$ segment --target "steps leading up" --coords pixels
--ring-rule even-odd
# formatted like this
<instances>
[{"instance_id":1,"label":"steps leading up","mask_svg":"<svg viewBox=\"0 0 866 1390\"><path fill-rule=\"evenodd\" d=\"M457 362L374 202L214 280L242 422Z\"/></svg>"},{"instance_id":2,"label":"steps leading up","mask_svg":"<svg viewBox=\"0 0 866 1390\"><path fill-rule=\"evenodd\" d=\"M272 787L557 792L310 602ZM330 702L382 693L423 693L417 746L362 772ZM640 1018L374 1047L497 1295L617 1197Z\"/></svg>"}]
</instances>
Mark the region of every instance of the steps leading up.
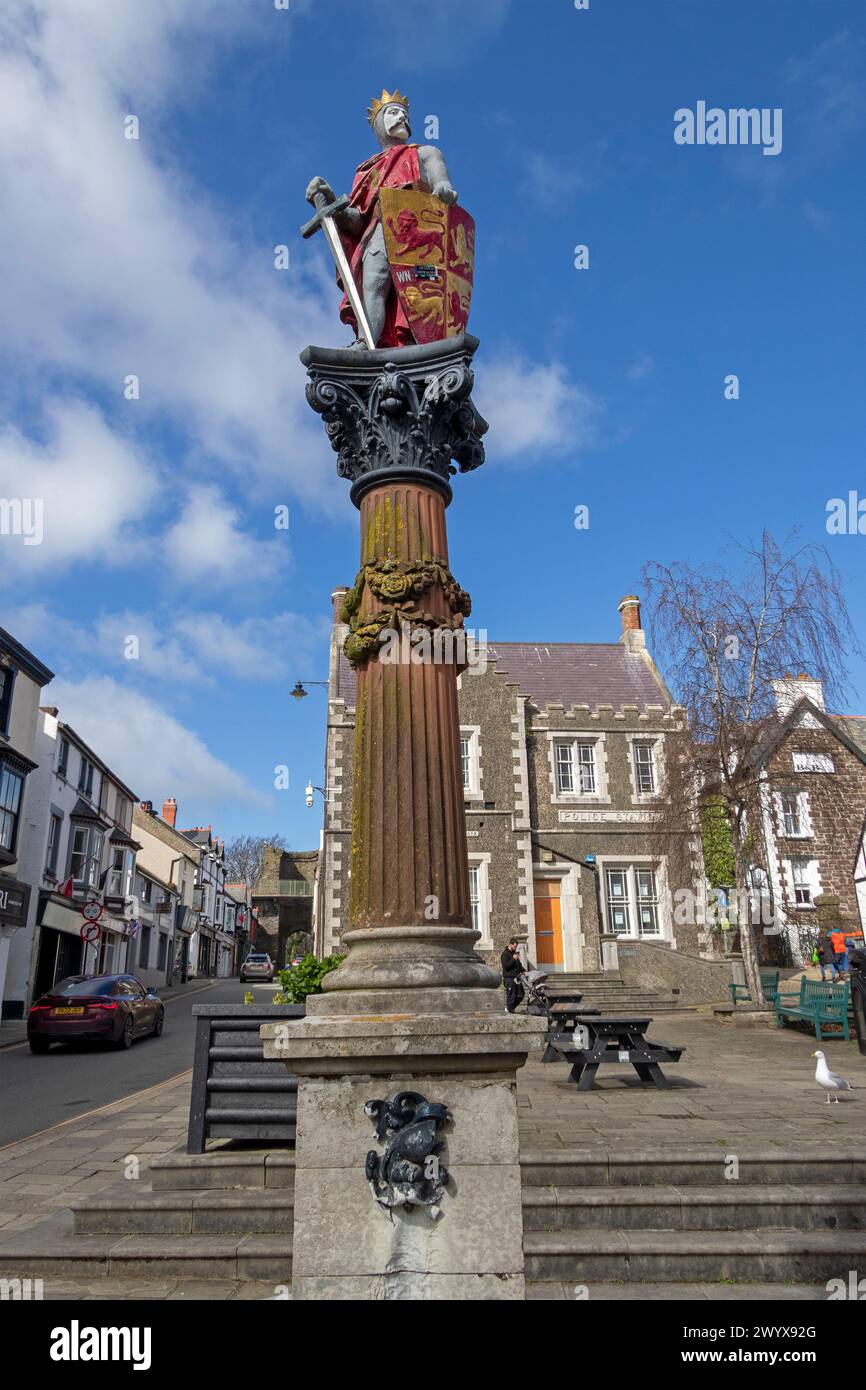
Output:
<instances>
[{"instance_id":1,"label":"steps leading up","mask_svg":"<svg viewBox=\"0 0 866 1390\"><path fill-rule=\"evenodd\" d=\"M582 1002L607 1014L647 1013L651 1016L661 1013L687 1013L693 1011L679 1000L679 996L656 990L642 990L626 984L619 975L608 972L557 973L549 974L548 984L554 991L557 987L579 990L583 997Z\"/></svg>"},{"instance_id":2,"label":"steps leading up","mask_svg":"<svg viewBox=\"0 0 866 1390\"><path fill-rule=\"evenodd\" d=\"M74 1229L77 1234L278 1234L292 1235L294 1215L294 1196L290 1189L211 1190L140 1194L132 1204L127 1197L91 1199L73 1209Z\"/></svg>"},{"instance_id":3,"label":"steps leading up","mask_svg":"<svg viewBox=\"0 0 866 1390\"><path fill-rule=\"evenodd\" d=\"M65 1241L57 1229L48 1236L46 1232L23 1233L14 1241L0 1242L0 1262L5 1277L46 1275L86 1279L96 1277L152 1280L173 1278L290 1283L292 1262L292 1238L285 1234L78 1234L70 1230Z\"/></svg>"},{"instance_id":4,"label":"steps leading up","mask_svg":"<svg viewBox=\"0 0 866 1390\"><path fill-rule=\"evenodd\" d=\"M751 1297L753 1286L790 1286L792 1299L816 1296L828 1279L866 1267L866 1148L830 1155L824 1150L760 1150L738 1154L736 1170L722 1146L710 1151L576 1149L522 1149L521 1160L526 1275L533 1298L574 1296L574 1286L621 1291L621 1297L683 1296L684 1287L703 1289L700 1297ZM122 1184L112 1196L90 1197L33 1232L0 1233L0 1271L3 1275L259 1281L281 1286L291 1279L294 1153L224 1149L199 1155L169 1154L153 1161L150 1184Z\"/></svg>"},{"instance_id":5,"label":"steps leading up","mask_svg":"<svg viewBox=\"0 0 866 1390\"><path fill-rule=\"evenodd\" d=\"M523 1187L524 1231L603 1230L733 1231L768 1229L801 1231L866 1230L866 1201L862 1187L845 1187L816 1193L811 1187L750 1185L747 1189L732 1183L725 1186L695 1187L650 1186L634 1187Z\"/></svg>"},{"instance_id":6,"label":"steps leading up","mask_svg":"<svg viewBox=\"0 0 866 1390\"><path fill-rule=\"evenodd\" d=\"M154 1192L171 1192L192 1189L271 1188L290 1188L294 1187L295 1159L294 1150L256 1150L248 1153L241 1148L207 1152L200 1154L170 1153L155 1159L150 1165L151 1183Z\"/></svg>"}]
</instances>

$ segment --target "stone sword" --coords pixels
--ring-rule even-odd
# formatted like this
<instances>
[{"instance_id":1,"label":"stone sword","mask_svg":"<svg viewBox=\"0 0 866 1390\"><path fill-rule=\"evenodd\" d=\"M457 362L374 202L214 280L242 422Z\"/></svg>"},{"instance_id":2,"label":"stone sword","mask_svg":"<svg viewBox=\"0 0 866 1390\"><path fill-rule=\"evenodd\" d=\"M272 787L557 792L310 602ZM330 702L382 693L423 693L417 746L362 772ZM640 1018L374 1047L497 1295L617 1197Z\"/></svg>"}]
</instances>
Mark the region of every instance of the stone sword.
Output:
<instances>
[{"instance_id":1,"label":"stone sword","mask_svg":"<svg viewBox=\"0 0 866 1390\"><path fill-rule=\"evenodd\" d=\"M330 204L325 194L318 191L310 201L316 209L316 215L301 228L302 238L310 238L321 226L330 247L342 285L356 318L359 332L369 349L375 350L376 346L362 299L345 253L335 221L335 216L350 204L348 196L342 195Z\"/></svg>"}]
</instances>

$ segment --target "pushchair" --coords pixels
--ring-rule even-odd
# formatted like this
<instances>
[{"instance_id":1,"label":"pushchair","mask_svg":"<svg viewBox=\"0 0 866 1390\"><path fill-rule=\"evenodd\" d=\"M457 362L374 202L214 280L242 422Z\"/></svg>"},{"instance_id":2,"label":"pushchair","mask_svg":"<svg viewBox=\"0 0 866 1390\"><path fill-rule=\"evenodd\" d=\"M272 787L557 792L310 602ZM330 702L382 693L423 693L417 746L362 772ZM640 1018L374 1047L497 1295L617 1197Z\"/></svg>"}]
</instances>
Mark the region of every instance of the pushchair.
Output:
<instances>
[{"instance_id":1,"label":"pushchair","mask_svg":"<svg viewBox=\"0 0 866 1390\"><path fill-rule=\"evenodd\" d=\"M548 1002L546 989L547 973L535 968L528 968L519 978L521 986L525 992L526 1002L526 1012L531 1015L540 1016L546 1016L548 1011Z\"/></svg>"}]
</instances>

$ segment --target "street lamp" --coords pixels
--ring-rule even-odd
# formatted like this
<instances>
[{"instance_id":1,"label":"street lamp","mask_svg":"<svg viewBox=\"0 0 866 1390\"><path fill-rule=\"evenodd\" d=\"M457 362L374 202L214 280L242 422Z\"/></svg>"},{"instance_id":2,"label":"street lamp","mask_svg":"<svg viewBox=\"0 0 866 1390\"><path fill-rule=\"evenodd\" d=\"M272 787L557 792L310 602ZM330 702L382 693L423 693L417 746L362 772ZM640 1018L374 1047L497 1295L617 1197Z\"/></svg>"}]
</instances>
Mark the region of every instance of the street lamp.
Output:
<instances>
[{"instance_id":1,"label":"street lamp","mask_svg":"<svg viewBox=\"0 0 866 1390\"><path fill-rule=\"evenodd\" d=\"M326 803L331 799L332 793L329 789L323 788L309 782L305 789L305 797L307 806L311 808L314 804L314 794L317 790L321 794Z\"/></svg>"},{"instance_id":2,"label":"street lamp","mask_svg":"<svg viewBox=\"0 0 866 1390\"><path fill-rule=\"evenodd\" d=\"M290 693L293 698L300 700L307 697L308 693L301 681L298 680ZM307 681L306 685L311 685L321 686L327 689L329 684L327 681Z\"/></svg>"}]
</instances>

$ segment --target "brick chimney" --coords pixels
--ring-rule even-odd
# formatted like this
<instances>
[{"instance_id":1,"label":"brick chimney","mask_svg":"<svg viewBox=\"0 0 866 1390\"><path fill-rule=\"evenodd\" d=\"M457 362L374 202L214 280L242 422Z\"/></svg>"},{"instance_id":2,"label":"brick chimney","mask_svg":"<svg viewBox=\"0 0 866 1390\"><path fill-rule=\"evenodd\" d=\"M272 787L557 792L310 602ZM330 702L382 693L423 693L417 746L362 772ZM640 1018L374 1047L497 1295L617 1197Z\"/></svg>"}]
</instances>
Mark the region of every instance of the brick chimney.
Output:
<instances>
[{"instance_id":1,"label":"brick chimney","mask_svg":"<svg viewBox=\"0 0 866 1390\"><path fill-rule=\"evenodd\" d=\"M645 638L641 623L641 614L640 599L635 595L631 594L623 597L618 606L622 626L621 641L630 651L645 647Z\"/></svg>"},{"instance_id":2,"label":"brick chimney","mask_svg":"<svg viewBox=\"0 0 866 1390\"><path fill-rule=\"evenodd\" d=\"M174 797L164 800L162 808L162 819L173 828L175 827L177 811L177 803Z\"/></svg>"},{"instance_id":3,"label":"brick chimney","mask_svg":"<svg viewBox=\"0 0 866 1390\"><path fill-rule=\"evenodd\" d=\"M333 623L337 624L341 623L340 610L348 591L347 586L338 586L331 593L332 603Z\"/></svg>"},{"instance_id":4,"label":"brick chimney","mask_svg":"<svg viewBox=\"0 0 866 1390\"><path fill-rule=\"evenodd\" d=\"M153 803L150 801L143 801L139 803L141 810L146 814L152 816L153 814Z\"/></svg>"}]
</instances>

